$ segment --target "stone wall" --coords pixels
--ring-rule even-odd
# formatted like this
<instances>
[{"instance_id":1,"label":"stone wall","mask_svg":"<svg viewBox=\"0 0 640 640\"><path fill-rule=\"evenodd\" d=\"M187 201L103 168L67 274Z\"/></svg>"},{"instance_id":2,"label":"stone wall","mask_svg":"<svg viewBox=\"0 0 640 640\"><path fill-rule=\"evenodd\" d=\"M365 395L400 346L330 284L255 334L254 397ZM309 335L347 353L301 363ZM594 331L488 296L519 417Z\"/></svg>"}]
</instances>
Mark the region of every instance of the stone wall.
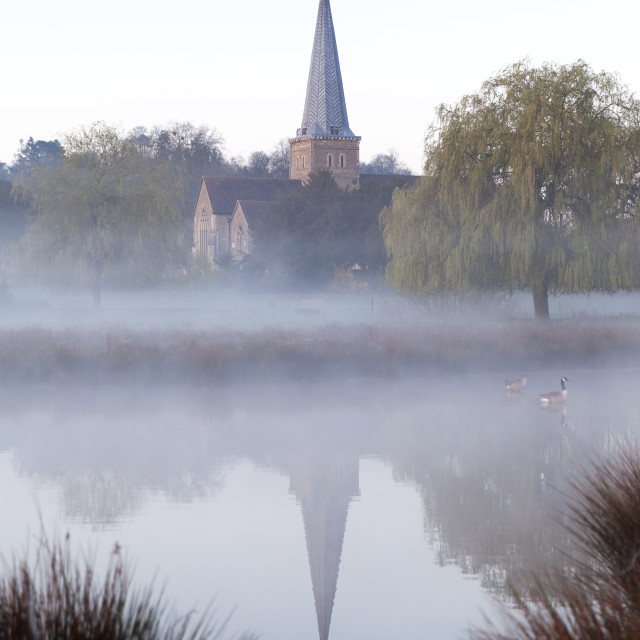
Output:
<instances>
[{"instance_id":1,"label":"stone wall","mask_svg":"<svg viewBox=\"0 0 640 640\"><path fill-rule=\"evenodd\" d=\"M359 137L319 137L305 136L290 140L291 149L290 178L295 179L306 180L310 172L316 172L324 169L331 171L336 182L343 189L351 190L359 188Z\"/></svg>"}]
</instances>

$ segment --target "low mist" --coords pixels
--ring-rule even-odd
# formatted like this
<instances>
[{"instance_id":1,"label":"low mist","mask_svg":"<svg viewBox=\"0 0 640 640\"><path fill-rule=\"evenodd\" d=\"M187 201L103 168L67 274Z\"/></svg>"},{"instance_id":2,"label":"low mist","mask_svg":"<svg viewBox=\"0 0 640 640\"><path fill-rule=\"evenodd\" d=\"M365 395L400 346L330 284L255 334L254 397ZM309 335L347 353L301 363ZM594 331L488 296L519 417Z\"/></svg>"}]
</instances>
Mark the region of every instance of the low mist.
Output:
<instances>
[{"instance_id":1,"label":"low mist","mask_svg":"<svg viewBox=\"0 0 640 640\"><path fill-rule=\"evenodd\" d=\"M176 384L225 383L240 380L269 381L341 379L356 377L390 379L405 376L438 376L448 374L540 371L568 367L635 366L640 344L640 330L634 320L640 310L640 298L634 295L600 296L568 296L552 299L554 323L531 321L527 296L414 300L381 288L374 292L342 294L328 292L260 294L210 287L187 289L119 292L105 292L101 309L92 308L86 292L16 289L6 293L0 325L0 374L5 384L30 382L151 384L169 382Z\"/></svg>"},{"instance_id":2,"label":"low mist","mask_svg":"<svg viewBox=\"0 0 640 640\"><path fill-rule=\"evenodd\" d=\"M411 299L382 287L354 293L327 291L262 293L213 285L129 291L106 289L96 310L86 290L13 288L5 292L0 323L0 475L6 488L0 506L6 526L0 535L0 549L9 557L41 530L53 537L68 533L78 558L92 551L98 573L106 569L110 550L116 543L136 567L135 585L161 580L180 611L214 600L216 617L233 612L228 633L254 633L266 640L351 640L355 624L372 640L387 640L389 636L459 638L469 626L497 616L496 601L513 606L513 588L533 602L538 596L532 572L564 569L563 559L575 551L558 524L575 470L640 439L637 402L640 298L635 295L552 298L552 323L532 320L529 296ZM560 377L569 378L567 400L544 407L537 394L560 389ZM527 385L517 394L506 390L503 380L514 375L527 377Z\"/></svg>"}]
</instances>

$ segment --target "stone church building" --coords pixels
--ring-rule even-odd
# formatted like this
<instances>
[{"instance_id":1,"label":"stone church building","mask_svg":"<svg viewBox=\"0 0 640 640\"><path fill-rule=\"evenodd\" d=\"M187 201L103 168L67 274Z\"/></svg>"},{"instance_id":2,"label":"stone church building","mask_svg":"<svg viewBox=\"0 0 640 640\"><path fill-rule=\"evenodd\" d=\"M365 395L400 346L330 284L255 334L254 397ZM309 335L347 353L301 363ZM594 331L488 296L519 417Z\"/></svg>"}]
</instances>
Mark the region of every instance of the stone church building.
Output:
<instances>
[{"instance_id":1,"label":"stone church building","mask_svg":"<svg viewBox=\"0 0 640 640\"><path fill-rule=\"evenodd\" d=\"M341 188L348 190L358 189L362 180L381 178L378 176L360 176L359 147L361 138L353 133L349 126L336 42L329 0L320 0L303 115L301 126L290 140L290 180L223 177L203 177L194 212L194 253L208 258L213 265L218 264L224 259L239 261L252 252L251 227L257 216L269 216L269 206L277 200L279 194L296 188L306 181L310 173L327 169Z\"/></svg>"}]
</instances>

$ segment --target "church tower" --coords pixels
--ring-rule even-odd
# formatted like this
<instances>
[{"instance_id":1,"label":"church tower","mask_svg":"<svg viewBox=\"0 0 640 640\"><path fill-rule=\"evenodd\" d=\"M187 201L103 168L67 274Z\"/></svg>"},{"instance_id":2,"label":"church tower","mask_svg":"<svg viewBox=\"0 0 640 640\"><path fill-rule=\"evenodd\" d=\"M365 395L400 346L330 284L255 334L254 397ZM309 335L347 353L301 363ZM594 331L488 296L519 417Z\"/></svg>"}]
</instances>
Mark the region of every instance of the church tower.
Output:
<instances>
[{"instance_id":1,"label":"church tower","mask_svg":"<svg viewBox=\"0 0 640 640\"><path fill-rule=\"evenodd\" d=\"M302 123L295 138L290 139L290 178L305 181L310 173L325 170L331 171L335 181L341 188L351 190L359 187L359 136L355 136L349 127L335 36L329 0L320 0Z\"/></svg>"}]
</instances>

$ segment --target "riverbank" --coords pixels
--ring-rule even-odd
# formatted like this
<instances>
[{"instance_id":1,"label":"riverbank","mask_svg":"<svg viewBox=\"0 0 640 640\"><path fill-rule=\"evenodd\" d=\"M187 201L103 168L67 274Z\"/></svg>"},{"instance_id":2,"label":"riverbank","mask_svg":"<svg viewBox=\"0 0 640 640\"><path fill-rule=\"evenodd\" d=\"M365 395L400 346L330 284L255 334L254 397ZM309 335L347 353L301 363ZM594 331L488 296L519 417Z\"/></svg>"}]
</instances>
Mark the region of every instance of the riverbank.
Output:
<instances>
[{"instance_id":1,"label":"riverbank","mask_svg":"<svg viewBox=\"0 0 640 640\"><path fill-rule=\"evenodd\" d=\"M317 379L328 377L390 377L483 371L528 371L582 367L637 366L640 349L640 321L615 319L610 321L600 319L579 321L499 323L452 323L423 327L377 328L366 325L330 325L293 329L268 328L253 331L103 328L53 330L42 328L7 329L0 331L0 379L4 384L28 382L96 382L135 379L141 382L227 383L240 380Z\"/></svg>"}]
</instances>

